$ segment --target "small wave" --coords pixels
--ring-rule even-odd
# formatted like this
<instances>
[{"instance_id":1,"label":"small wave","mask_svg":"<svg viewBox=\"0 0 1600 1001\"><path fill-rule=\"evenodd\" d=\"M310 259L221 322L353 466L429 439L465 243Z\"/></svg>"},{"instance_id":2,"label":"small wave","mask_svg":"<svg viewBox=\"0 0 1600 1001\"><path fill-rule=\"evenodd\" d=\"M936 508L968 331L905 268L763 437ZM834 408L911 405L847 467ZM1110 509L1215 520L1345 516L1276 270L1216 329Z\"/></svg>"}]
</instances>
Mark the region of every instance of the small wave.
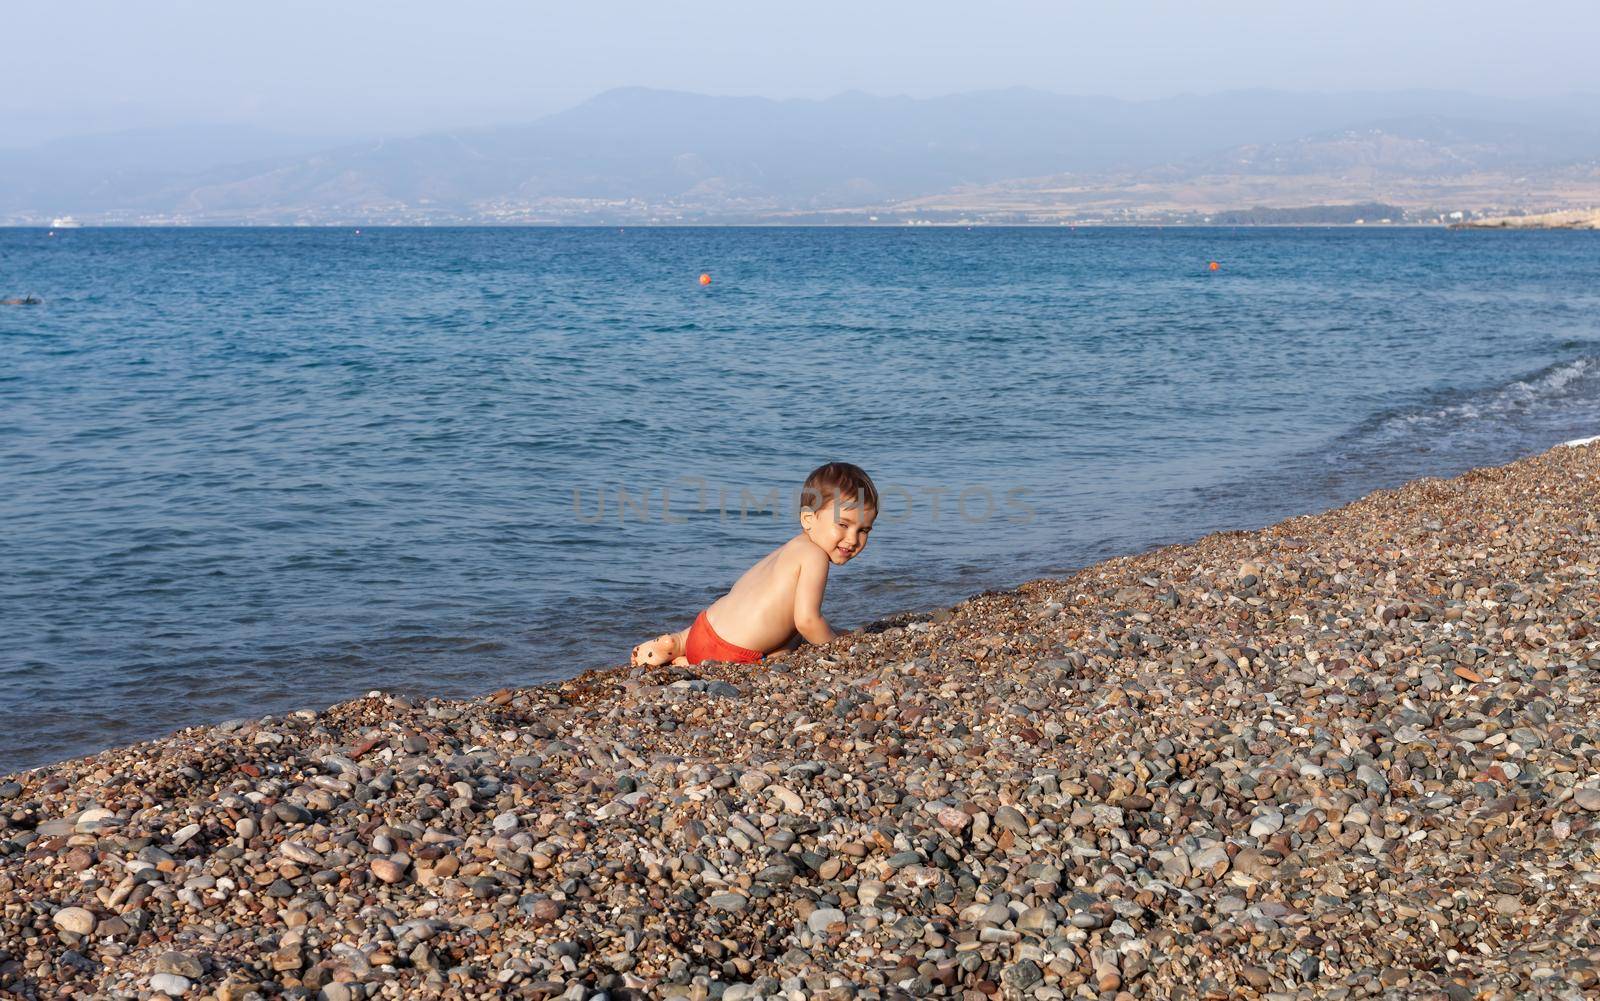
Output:
<instances>
[{"instance_id":1,"label":"small wave","mask_svg":"<svg viewBox=\"0 0 1600 1001\"><path fill-rule=\"evenodd\" d=\"M1421 430L1430 429L1445 434L1459 433L1463 425L1488 421L1504 421L1526 425L1528 417L1559 416L1570 409L1583 410L1583 404L1600 403L1600 358L1588 356L1553 364L1531 374L1486 390L1449 392L1448 402L1436 401L1429 405L1382 413L1354 432L1353 441L1369 441L1399 434L1414 436Z\"/></svg>"},{"instance_id":2,"label":"small wave","mask_svg":"<svg viewBox=\"0 0 1600 1001\"><path fill-rule=\"evenodd\" d=\"M1452 476L1474 467L1503 463L1600 430L1600 356L1587 356L1552 364L1509 381L1482 388L1440 390L1418 405L1381 412L1319 447L1285 458L1270 475L1194 486L1189 496L1220 511L1236 511L1238 524L1265 523L1283 516L1351 500L1375 489L1394 486L1422 476Z\"/></svg>"}]
</instances>

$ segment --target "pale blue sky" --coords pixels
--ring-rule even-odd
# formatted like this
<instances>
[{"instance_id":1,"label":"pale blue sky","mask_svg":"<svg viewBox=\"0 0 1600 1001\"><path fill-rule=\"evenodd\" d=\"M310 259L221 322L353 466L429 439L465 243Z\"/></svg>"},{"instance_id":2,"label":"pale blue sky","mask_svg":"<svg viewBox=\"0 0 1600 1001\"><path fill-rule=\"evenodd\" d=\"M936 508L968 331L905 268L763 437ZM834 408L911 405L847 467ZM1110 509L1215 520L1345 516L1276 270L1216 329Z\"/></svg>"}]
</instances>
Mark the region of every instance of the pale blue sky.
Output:
<instances>
[{"instance_id":1,"label":"pale blue sky","mask_svg":"<svg viewBox=\"0 0 1600 1001\"><path fill-rule=\"evenodd\" d=\"M223 122L334 136L414 132L442 127L524 120L571 105L610 86L641 85L715 93L817 98L850 89L921 96L1011 85L1137 98L1254 87L1306 90L1449 89L1516 97L1600 91L1600 62L1593 49L1600 32L1600 3L1554 0L1518 4L1480 0L1295 3L1231 2L890 2L815 0L807 3L723 2L364 2L273 0L269 3L54 0L7 7L6 52L0 63L0 106L8 145L120 127Z\"/></svg>"}]
</instances>

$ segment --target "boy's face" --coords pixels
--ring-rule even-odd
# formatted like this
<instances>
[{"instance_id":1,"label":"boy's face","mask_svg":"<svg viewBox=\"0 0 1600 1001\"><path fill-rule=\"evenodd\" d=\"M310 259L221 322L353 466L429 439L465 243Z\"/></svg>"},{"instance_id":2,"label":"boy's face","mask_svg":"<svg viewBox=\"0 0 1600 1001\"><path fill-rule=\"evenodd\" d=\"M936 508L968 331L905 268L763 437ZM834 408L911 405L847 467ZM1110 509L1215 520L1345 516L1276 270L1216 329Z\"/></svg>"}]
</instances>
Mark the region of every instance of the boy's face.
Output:
<instances>
[{"instance_id":1,"label":"boy's face","mask_svg":"<svg viewBox=\"0 0 1600 1001\"><path fill-rule=\"evenodd\" d=\"M825 552L833 564L842 565L860 554L866 546L871 528L877 513L874 509L862 507L853 501L833 499L819 511L803 511L800 519L803 530L810 540Z\"/></svg>"}]
</instances>

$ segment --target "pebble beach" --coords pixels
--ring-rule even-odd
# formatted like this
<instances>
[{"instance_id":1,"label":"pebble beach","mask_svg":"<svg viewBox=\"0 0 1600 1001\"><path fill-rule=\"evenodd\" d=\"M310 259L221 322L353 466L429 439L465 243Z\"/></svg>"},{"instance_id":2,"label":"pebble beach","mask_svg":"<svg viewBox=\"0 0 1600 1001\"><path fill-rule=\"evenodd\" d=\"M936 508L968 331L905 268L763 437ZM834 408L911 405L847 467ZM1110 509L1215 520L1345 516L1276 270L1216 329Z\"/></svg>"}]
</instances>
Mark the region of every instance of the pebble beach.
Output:
<instances>
[{"instance_id":1,"label":"pebble beach","mask_svg":"<svg viewBox=\"0 0 1600 1001\"><path fill-rule=\"evenodd\" d=\"M0 996L23 998L715 998L1441 998L1582 997L1600 981L1600 443L1374 494L1329 512L1101 563L1072 576L979 595L939 613L899 616L764 667L593 671L565 682L456 701L372 695L326 708L186 729L166 738L0 778Z\"/></svg>"}]
</instances>

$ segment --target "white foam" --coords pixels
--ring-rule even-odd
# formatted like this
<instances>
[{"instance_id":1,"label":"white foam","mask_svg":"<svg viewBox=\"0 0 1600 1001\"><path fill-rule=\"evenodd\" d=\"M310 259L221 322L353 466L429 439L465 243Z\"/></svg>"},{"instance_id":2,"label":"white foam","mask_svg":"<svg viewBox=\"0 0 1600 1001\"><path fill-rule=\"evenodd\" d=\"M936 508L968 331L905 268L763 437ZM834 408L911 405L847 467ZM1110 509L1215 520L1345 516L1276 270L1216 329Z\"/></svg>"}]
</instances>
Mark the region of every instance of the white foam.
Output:
<instances>
[{"instance_id":1,"label":"white foam","mask_svg":"<svg viewBox=\"0 0 1600 1001\"><path fill-rule=\"evenodd\" d=\"M1411 429L1421 424L1448 431L1461 424L1522 414L1536 407L1559 406L1566 391L1577 381L1590 374L1595 358L1581 358L1553 367L1535 378L1513 381L1474 399L1451 404L1435 410L1393 415L1384 421L1389 430Z\"/></svg>"},{"instance_id":2,"label":"white foam","mask_svg":"<svg viewBox=\"0 0 1600 1001\"><path fill-rule=\"evenodd\" d=\"M1590 437L1572 440L1561 443L1560 447L1576 447L1588 445L1593 443L1600 442L1600 435Z\"/></svg>"}]
</instances>

